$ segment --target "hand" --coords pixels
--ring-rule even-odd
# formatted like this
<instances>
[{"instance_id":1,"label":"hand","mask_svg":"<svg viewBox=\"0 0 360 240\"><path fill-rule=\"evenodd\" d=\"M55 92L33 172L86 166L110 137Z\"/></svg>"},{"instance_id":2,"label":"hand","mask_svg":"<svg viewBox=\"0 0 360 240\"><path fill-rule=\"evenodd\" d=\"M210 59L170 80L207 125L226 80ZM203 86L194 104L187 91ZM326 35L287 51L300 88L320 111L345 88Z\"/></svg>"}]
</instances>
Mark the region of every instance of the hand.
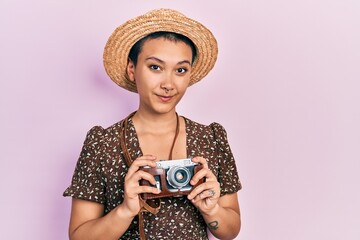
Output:
<instances>
[{"instance_id":1,"label":"hand","mask_svg":"<svg viewBox=\"0 0 360 240\"><path fill-rule=\"evenodd\" d=\"M156 157L151 155L145 155L138 158L134 161L130 167L125 178L124 189L124 200L122 204L122 208L130 213L131 216L136 216L140 210L139 194L144 193L152 193L157 194L161 191L151 186L140 186L139 181L142 179L149 181L151 184L155 185L156 182L153 176L150 174L139 169L141 167L147 166L152 167L156 167L156 162L155 164Z\"/></svg>"},{"instance_id":2,"label":"hand","mask_svg":"<svg viewBox=\"0 0 360 240\"><path fill-rule=\"evenodd\" d=\"M204 167L195 174L190 182L191 185L196 185L200 179L205 178L205 182L201 184L192 190L192 192L188 195L188 199L192 201L192 202L200 211L203 214L211 215L217 210L218 206L218 202L220 195L220 185L216 177L208 167L206 159L202 157L196 157L191 160L194 162L200 163Z\"/></svg>"}]
</instances>

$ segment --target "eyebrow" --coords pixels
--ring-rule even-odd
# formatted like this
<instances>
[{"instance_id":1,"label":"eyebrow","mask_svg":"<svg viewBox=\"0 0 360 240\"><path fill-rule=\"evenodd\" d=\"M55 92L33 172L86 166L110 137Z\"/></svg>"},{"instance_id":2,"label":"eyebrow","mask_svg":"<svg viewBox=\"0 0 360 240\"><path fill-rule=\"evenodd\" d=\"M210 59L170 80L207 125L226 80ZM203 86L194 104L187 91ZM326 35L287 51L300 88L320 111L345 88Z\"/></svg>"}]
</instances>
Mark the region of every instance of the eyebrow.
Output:
<instances>
[{"instance_id":1,"label":"eyebrow","mask_svg":"<svg viewBox=\"0 0 360 240\"><path fill-rule=\"evenodd\" d=\"M165 63L164 61L156 57L152 57L154 56L150 57L149 57L145 59L146 61L149 60L154 60L159 62L163 64ZM183 64L187 64L191 65L190 61L186 60L185 60L178 62L177 65Z\"/></svg>"}]
</instances>

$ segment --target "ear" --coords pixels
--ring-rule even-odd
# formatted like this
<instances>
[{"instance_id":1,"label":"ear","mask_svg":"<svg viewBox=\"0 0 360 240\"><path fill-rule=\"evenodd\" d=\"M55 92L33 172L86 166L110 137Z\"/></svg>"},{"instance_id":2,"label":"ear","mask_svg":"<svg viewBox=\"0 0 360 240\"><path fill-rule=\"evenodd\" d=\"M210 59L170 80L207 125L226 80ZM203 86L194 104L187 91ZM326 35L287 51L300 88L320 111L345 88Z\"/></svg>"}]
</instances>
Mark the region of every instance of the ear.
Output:
<instances>
[{"instance_id":1,"label":"ear","mask_svg":"<svg viewBox=\"0 0 360 240\"><path fill-rule=\"evenodd\" d=\"M129 59L128 61L127 68L127 74L129 78L131 81L135 81L135 65L132 60Z\"/></svg>"}]
</instances>

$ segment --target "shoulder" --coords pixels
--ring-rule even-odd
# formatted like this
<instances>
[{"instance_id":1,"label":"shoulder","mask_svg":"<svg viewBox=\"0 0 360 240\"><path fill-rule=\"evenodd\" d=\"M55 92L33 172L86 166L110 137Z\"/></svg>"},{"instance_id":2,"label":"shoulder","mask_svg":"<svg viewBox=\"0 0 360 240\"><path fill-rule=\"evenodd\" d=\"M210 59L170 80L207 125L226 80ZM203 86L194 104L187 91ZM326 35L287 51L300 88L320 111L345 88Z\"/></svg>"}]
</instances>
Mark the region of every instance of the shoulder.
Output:
<instances>
[{"instance_id":1,"label":"shoulder","mask_svg":"<svg viewBox=\"0 0 360 240\"><path fill-rule=\"evenodd\" d=\"M87 133L86 138L84 144L86 145L95 147L96 145L98 146L104 143L108 143L113 141L117 139L119 135L121 128L121 121L118 122L106 128L103 127L99 125L97 125L91 128Z\"/></svg>"},{"instance_id":2,"label":"shoulder","mask_svg":"<svg viewBox=\"0 0 360 240\"><path fill-rule=\"evenodd\" d=\"M191 120L185 117L183 117L185 121L187 128L188 128L195 132L204 133L209 133L217 135L226 135L226 131L224 127L219 123L215 122L210 123L212 124L207 125Z\"/></svg>"}]
</instances>

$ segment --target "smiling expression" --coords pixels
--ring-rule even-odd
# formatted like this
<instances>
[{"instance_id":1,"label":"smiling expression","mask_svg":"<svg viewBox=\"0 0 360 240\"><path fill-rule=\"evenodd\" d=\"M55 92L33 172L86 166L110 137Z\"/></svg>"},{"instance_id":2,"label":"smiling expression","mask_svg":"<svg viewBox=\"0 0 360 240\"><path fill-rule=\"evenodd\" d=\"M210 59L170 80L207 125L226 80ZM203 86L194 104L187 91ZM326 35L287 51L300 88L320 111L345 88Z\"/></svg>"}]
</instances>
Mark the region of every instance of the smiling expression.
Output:
<instances>
[{"instance_id":1,"label":"smiling expression","mask_svg":"<svg viewBox=\"0 0 360 240\"><path fill-rule=\"evenodd\" d=\"M144 44L138 57L136 66L130 61L127 69L130 80L135 82L140 100L139 112L144 110L152 112L163 113L174 111L177 104L181 99L185 93L190 81L192 54L191 48L182 41L173 41L162 38L157 38L155 39L147 40Z\"/></svg>"}]
</instances>

